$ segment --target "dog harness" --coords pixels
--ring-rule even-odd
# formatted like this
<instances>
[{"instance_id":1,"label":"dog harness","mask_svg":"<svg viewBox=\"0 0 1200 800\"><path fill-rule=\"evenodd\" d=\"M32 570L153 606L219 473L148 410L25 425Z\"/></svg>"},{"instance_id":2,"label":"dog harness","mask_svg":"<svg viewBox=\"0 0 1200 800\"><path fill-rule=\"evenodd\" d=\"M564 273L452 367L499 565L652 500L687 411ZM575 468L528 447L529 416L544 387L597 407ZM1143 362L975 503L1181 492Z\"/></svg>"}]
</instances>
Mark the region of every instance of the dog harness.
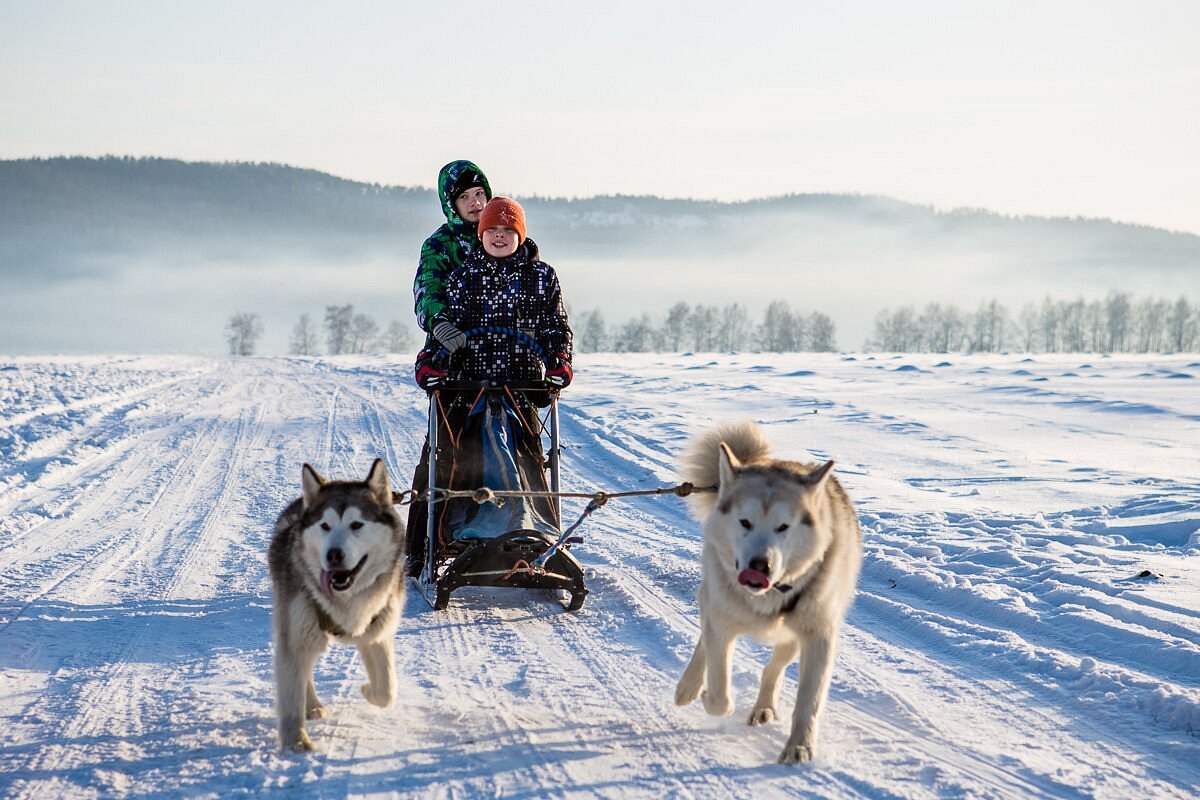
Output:
<instances>
[{"instance_id":1,"label":"dog harness","mask_svg":"<svg viewBox=\"0 0 1200 800\"><path fill-rule=\"evenodd\" d=\"M317 618L319 629L325 633L341 639L350 638L350 633L342 629L323 607L320 602L306 586L303 590L308 596ZM365 629L364 633L372 628L384 614L387 609L386 606L372 617Z\"/></svg>"},{"instance_id":2,"label":"dog harness","mask_svg":"<svg viewBox=\"0 0 1200 800\"><path fill-rule=\"evenodd\" d=\"M315 610L320 630L325 633L332 635L338 638L346 638L349 634L340 627L324 609L320 604L315 602L313 606Z\"/></svg>"}]
</instances>

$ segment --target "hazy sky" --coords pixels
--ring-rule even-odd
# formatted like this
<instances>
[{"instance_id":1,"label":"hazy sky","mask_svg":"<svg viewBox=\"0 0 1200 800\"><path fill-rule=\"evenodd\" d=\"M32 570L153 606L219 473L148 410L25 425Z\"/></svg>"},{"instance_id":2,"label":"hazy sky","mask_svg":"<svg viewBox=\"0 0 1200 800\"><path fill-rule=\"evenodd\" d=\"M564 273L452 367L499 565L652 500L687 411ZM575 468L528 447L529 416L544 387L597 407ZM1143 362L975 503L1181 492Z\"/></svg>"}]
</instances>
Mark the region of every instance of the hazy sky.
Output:
<instances>
[{"instance_id":1,"label":"hazy sky","mask_svg":"<svg viewBox=\"0 0 1200 800\"><path fill-rule=\"evenodd\" d=\"M440 164L459 156L477 160L503 193L567 196L615 193L729 199L812 192L872 192L943 207L982 207L1009 213L1106 217L1200 234L1200 1L975 2L969 0L846 2L624 2L231 2L76 2L0 0L0 157L119 154L283 162L370 182L431 186Z\"/></svg>"}]
</instances>

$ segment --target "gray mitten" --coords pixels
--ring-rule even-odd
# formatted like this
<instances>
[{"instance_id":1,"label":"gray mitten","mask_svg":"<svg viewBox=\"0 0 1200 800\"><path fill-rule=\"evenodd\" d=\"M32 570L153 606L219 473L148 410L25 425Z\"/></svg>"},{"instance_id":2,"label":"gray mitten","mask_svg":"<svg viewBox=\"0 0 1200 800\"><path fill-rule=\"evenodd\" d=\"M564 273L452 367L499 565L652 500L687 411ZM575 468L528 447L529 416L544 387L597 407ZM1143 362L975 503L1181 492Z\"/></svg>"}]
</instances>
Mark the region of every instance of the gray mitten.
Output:
<instances>
[{"instance_id":1,"label":"gray mitten","mask_svg":"<svg viewBox=\"0 0 1200 800\"><path fill-rule=\"evenodd\" d=\"M445 347L448 352L453 353L463 346L467 340L467 336L454 325L447 320L436 323L432 331L433 336Z\"/></svg>"}]
</instances>

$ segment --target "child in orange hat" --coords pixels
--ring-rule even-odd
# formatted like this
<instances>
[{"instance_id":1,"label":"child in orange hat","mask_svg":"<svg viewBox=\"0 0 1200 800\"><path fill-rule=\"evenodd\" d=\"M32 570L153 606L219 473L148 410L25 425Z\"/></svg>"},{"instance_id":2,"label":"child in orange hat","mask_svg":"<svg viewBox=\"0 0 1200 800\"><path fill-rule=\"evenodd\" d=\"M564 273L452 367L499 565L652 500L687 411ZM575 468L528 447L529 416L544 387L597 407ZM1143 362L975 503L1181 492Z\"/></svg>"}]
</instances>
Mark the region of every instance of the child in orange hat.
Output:
<instances>
[{"instance_id":1,"label":"child in orange hat","mask_svg":"<svg viewBox=\"0 0 1200 800\"><path fill-rule=\"evenodd\" d=\"M447 280L445 317L461 331L484 329L451 355L447 371L456 377L475 380L545 380L553 387L562 389L572 381L572 333L562 299L559 281L553 267L540 260L538 246L527 236L524 210L514 199L497 196L488 202L479 218L478 233L482 243ZM418 364L418 379L421 383L422 364ZM426 371L437 367L433 364L426 364ZM512 335L511 331L518 331L525 336Z\"/></svg>"}]
</instances>

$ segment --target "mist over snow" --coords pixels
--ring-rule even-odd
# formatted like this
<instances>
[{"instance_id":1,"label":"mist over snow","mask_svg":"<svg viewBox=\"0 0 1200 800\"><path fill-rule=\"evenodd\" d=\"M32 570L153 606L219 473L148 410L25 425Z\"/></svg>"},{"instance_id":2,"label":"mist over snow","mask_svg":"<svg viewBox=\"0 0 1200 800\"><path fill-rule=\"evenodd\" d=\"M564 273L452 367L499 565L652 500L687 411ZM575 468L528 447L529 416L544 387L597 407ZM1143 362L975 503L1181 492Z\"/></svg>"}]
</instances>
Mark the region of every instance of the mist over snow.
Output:
<instances>
[{"instance_id":1,"label":"mist over snow","mask_svg":"<svg viewBox=\"0 0 1200 800\"><path fill-rule=\"evenodd\" d=\"M0 161L0 352L222 352L224 323L235 312L258 313L266 329L259 352L285 353L289 332L302 312L320 322L325 306L351 304L383 326L398 319L413 332L411 286L421 243L442 221L436 195L428 189L377 186L279 165L185 163L166 159L71 159ZM601 309L611 324L645 312L660 317L673 302L746 305L755 318L770 301L783 298L796 310L830 314L842 349L861 348L880 309L903 304L953 303L969 310L992 298L1015 308L1044 298L1101 297L1113 290L1168 297L1200 294L1200 236L1097 220L1012 218L975 210L941 211L882 197L800 194L740 204L623 196L576 199L524 198L531 236L559 273L571 311Z\"/></svg>"}]
</instances>

